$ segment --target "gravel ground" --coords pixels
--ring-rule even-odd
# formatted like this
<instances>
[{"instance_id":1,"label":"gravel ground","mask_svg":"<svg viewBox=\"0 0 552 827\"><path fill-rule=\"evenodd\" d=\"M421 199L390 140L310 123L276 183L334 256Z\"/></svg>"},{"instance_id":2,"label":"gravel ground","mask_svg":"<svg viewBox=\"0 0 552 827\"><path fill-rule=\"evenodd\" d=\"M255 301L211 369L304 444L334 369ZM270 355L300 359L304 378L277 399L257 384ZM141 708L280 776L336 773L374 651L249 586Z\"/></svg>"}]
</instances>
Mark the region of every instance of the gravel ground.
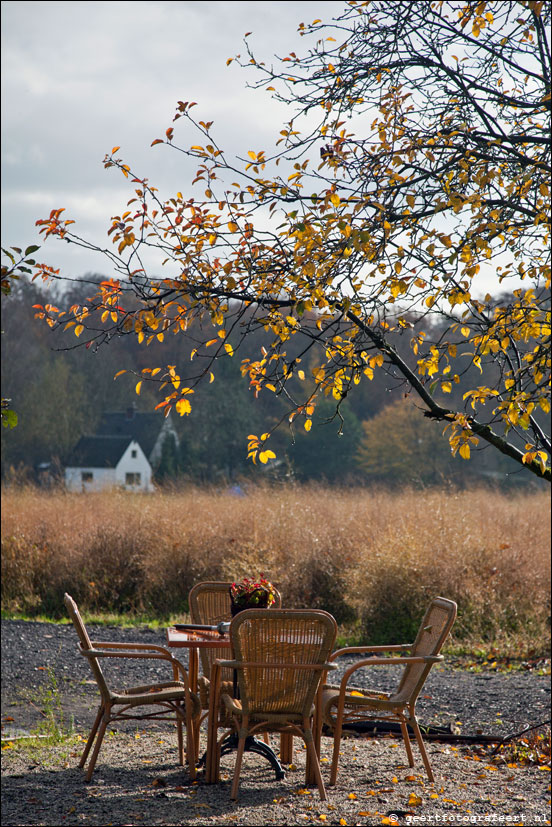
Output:
<instances>
[{"instance_id":1,"label":"gravel ground","mask_svg":"<svg viewBox=\"0 0 552 827\"><path fill-rule=\"evenodd\" d=\"M4 747L2 755L2 825L126 825L265 824L290 825L310 823L380 825L392 812L400 816L398 824L549 824L550 772L491 756L491 747L428 741L428 749L437 782L429 785L415 748L416 767L408 768L401 740L391 736L372 738L353 736L343 743L337 786L328 789L328 802L320 802L316 789L304 790L304 751L296 741L294 764L283 781L276 781L265 761L249 753L245 756L238 803L230 803L229 790L233 766L233 754L222 759L222 784L205 785L201 773L194 785L176 762L176 736L172 724L141 726L137 722L124 724L105 740L91 784L86 784L77 766L82 743L32 751ZM21 621L2 621L2 738L11 737L38 725L43 719L45 697L54 674L65 721L86 738L99 698L85 660L79 656L73 627ZM535 672L475 673L445 667L432 669L417 709L421 724L458 727L463 734L510 734L550 718L550 679ZM90 627L92 639L165 643L163 630ZM117 661L117 683L139 683L161 677L163 667ZM393 670L373 666L370 675L382 689L391 686ZM332 745L330 737L322 738L322 774L328 780Z\"/></svg>"}]
</instances>

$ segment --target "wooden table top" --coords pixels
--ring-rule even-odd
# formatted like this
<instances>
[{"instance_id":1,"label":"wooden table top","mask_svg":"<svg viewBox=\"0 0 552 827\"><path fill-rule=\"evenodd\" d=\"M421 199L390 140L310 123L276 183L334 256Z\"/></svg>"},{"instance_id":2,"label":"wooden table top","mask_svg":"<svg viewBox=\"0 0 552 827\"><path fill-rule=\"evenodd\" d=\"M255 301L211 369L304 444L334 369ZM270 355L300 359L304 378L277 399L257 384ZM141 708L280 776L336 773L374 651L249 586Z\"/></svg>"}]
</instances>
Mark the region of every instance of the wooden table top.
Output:
<instances>
[{"instance_id":1,"label":"wooden table top","mask_svg":"<svg viewBox=\"0 0 552 827\"><path fill-rule=\"evenodd\" d=\"M174 647L201 648L230 648L231 642L228 634L222 635L215 631L204 631L178 630L172 627L166 628L168 645Z\"/></svg>"}]
</instances>

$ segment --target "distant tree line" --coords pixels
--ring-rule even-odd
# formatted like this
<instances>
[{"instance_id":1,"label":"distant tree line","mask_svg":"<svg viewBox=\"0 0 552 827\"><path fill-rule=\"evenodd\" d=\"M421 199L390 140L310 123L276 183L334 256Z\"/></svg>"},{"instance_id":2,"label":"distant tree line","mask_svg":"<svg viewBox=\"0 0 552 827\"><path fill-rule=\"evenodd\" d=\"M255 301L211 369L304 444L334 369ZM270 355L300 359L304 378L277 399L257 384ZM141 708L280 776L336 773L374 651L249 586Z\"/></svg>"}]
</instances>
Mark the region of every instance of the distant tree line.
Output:
<instances>
[{"instance_id":1,"label":"distant tree line","mask_svg":"<svg viewBox=\"0 0 552 827\"><path fill-rule=\"evenodd\" d=\"M343 399L337 409L332 395L318 402L309 434L301 427L289 423L285 401L275 394L263 393L256 400L240 370L241 359L252 357L262 342L262 331L241 341L238 352L220 363L215 380L197 383L191 414L172 418L179 436L179 446L170 438L165 444L156 477L158 482L186 479L198 482L225 483L266 474L303 481L315 480L335 484L472 484L478 480L501 484L540 484L531 474L503 455L489 450L474 451L471 462L452 456L448 441L441 438L443 424L421 417L405 394L402 382L378 372L371 381L363 379L350 399ZM39 464L49 462L61 470L69 454L81 435L94 433L103 411L123 410L135 401L141 410L152 410L159 401L152 383L144 383L138 398L134 391L142 370L159 348L164 364L192 365L192 338L167 336L144 350L133 337L114 338L107 347L76 347L74 331L51 330L35 321L33 305L57 301L55 288L19 280L9 295L3 296L2 395L10 398L18 416L18 426L2 432L1 459L3 480L16 474L33 477ZM272 442L277 446L278 463L271 468L254 467L247 458L245 435L262 431L280 423ZM81 303L100 276L88 276L82 281L75 280L63 296L63 303ZM400 350L402 344L399 332L394 345ZM127 372L113 380L123 367ZM482 375L480 382L492 380Z\"/></svg>"}]
</instances>

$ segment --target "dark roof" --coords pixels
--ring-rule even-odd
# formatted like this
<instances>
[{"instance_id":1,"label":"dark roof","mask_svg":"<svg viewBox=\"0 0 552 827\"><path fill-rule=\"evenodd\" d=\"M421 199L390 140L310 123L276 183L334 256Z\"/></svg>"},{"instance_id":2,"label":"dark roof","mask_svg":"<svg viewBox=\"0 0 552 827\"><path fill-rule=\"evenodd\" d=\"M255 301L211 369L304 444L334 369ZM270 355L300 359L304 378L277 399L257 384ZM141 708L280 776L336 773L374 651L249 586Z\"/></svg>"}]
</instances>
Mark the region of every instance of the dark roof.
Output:
<instances>
[{"instance_id":1,"label":"dark roof","mask_svg":"<svg viewBox=\"0 0 552 827\"><path fill-rule=\"evenodd\" d=\"M143 412L137 412L132 407L125 412L108 412L103 414L97 431L97 436L128 436L138 442L144 453L149 459L164 422L164 418L161 413Z\"/></svg>"},{"instance_id":2,"label":"dark roof","mask_svg":"<svg viewBox=\"0 0 552 827\"><path fill-rule=\"evenodd\" d=\"M127 436L82 436L65 465L72 467L108 467L115 468L132 439Z\"/></svg>"}]
</instances>

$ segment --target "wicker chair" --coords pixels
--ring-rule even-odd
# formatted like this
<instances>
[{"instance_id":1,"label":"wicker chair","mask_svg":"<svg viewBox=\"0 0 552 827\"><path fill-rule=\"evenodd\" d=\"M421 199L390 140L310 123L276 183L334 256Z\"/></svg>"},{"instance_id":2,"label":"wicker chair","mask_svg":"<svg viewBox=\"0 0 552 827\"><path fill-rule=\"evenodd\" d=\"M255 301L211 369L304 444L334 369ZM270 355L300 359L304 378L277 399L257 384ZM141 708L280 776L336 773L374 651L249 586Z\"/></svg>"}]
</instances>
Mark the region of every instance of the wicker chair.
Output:
<instances>
[{"instance_id":1,"label":"wicker chair","mask_svg":"<svg viewBox=\"0 0 552 827\"><path fill-rule=\"evenodd\" d=\"M334 745L330 782L332 786L336 781L343 724L371 720L399 721L410 766L415 766L408 731L408 724L412 727L430 782L435 781L415 713L415 703L433 664L443 660L443 656L439 654L455 620L457 608L455 602L438 596L431 603L423 619L414 643L406 645L360 647L350 647L337 650L331 657L331 661L343 655L366 653L395 652L393 657L378 656L356 662L345 670L340 686L325 685L322 692L321 715L323 722L334 730ZM359 669L380 664L394 664L404 667L396 692L388 693L359 689L349 685L350 679ZM406 650L408 655L399 657L398 653Z\"/></svg>"},{"instance_id":2,"label":"wicker chair","mask_svg":"<svg viewBox=\"0 0 552 827\"><path fill-rule=\"evenodd\" d=\"M307 780L311 772L316 781L321 799L326 799L313 733L315 701L324 671L336 667L327 661L335 641L337 630L335 619L327 612L314 610L274 609L270 611L252 609L241 612L233 619L230 631L234 655L234 660L216 662L213 671L213 705L216 710L219 696L232 716L239 739L231 795L232 800L237 799L240 773L246 738L264 732L279 732L301 737L306 744L308 760ZM209 731L208 758L210 765L210 780L217 779L221 739L217 739L217 727L210 724ZM236 669L239 694L239 700L221 691L220 680L222 669Z\"/></svg>"},{"instance_id":3,"label":"wicker chair","mask_svg":"<svg viewBox=\"0 0 552 827\"><path fill-rule=\"evenodd\" d=\"M184 756L182 722L186 723L186 755L191 779L195 778L197 750L194 733L194 723L200 716L199 698L189 690L187 673L181 663L164 647L147 644L91 641L76 604L70 595L65 594L64 602L78 635L80 652L88 661L97 683L101 697L100 705L79 764L83 769L95 738L96 742L87 769L86 780L90 781L107 726L113 721L130 720L174 720L177 725L179 757L180 764L184 765ZM171 667L173 680L112 691L109 687L99 662L99 658L129 658L145 660L164 660ZM149 712L136 712L138 707L154 706L158 708Z\"/></svg>"},{"instance_id":4,"label":"wicker chair","mask_svg":"<svg viewBox=\"0 0 552 827\"><path fill-rule=\"evenodd\" d=\"M192 623L197 624L215 625L220 622L227 622L232 620L230 590L231 582L213 581L205 581L197 584L192 588L189 594L189 609ZM224 648L204 648L200 650L201 674L198 679L198 690L204 717L206 717L209 706L209 692L211 668L215 660L228 658L228 650ZM223 692L232 693L233 672L227 669L222 672ZM276 590L274 606L278 609L281 605L281 594ZM228 723L223 720L221 725Z\"/></svg>"}]
</instances>

